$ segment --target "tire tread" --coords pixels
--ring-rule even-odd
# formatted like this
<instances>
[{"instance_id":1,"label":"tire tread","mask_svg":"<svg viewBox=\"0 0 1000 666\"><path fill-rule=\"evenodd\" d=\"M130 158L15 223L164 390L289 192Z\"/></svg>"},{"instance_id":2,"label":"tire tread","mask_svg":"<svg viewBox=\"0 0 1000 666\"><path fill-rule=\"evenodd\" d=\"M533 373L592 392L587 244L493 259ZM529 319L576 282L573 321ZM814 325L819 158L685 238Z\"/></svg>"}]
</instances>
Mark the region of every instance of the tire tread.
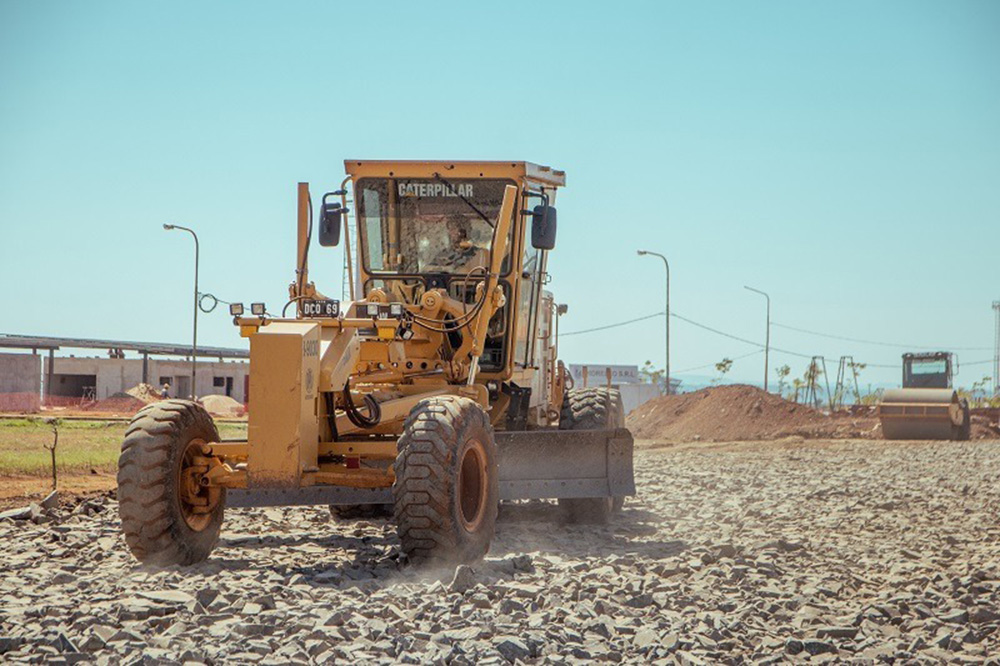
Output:
<instances>
[{"instance_id":1,"label":"tire tread","mask_svg":"<svg viewBox=\"0 0 1000 666\"><path fill-rule=\"evenodd\" d=\"M446 561L474 561L485 555L494 530L497 507L496 454L491 425L483 409L470 399L453 396L441 396L421 401L408 415L397 447L398 451L394 467L396 482L393 487L394 514L403 553L413 562ZM456 500L457 485L454 481L457 453L471 431L485 432L483 444L488 450L488 482L492 487L487 495L495 499L487 502L483 526L489 531L485 538L467 539L460 534L461 527L452 515Z\"/></svg>"},{"instance_id":2,"label":"tire tread","mask_svg":"<svg viewBox=\"0 0 1000 666\"><path fill-rule=\"evenodd\" d=\"M173 480L184 448L191 439L200 438L206 441L218 441L219 435L213 421L203 407L191 401L168 400L151 404L137 412L128 426L119 457L117 480L117 492L122 529L127 544L134 556L142 562L163 566L173 564L189 565L205 559L217 542L222 520L224 494L211 525L202 532L193 532L183 520L176 495L176 485Z\"/></svg>"}]
</instances>

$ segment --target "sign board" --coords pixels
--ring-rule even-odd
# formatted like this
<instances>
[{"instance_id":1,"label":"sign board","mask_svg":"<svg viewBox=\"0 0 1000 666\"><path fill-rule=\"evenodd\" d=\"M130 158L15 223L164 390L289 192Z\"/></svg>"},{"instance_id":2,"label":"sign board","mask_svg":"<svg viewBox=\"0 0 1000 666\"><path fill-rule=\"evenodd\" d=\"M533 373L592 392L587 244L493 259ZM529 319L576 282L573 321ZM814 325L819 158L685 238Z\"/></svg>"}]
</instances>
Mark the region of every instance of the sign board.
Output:
<instances>
[{"instance_id":1,"label":"sign board","mask_svg":"<svg viewBox=\"0 0 1000 666\"><path fill-rule=\"evenodd\" d=\"M640 383L639 370L637 365L603 365L581 364L569 364L569 370L574 382L574 386L578 388L604 386L608 384L607 371L611 369L611 385Z\"/></svg>"}]
</instances>

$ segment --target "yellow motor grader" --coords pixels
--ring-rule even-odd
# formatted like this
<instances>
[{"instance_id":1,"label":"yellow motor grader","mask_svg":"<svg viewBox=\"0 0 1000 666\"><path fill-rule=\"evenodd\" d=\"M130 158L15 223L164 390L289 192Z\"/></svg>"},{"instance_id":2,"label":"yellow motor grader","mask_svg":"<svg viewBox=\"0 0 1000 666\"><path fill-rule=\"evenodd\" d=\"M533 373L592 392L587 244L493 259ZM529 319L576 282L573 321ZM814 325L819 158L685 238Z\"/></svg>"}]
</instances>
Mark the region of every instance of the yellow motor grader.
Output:
<instances>
[{"instance_id":1,"label":"yellow motor grader","mask_svg":"<svg viewBox=\"0 0 1000 666\"><path fill-rule=\"evenodd\" d=\"M408 561L474 562L489 550L500 500L557 498L572 521L604 522L633 494L632 439L624 424L620 394L610 387L574 389L556 350L558 314L564 311L545 290L547 255L556 242L556 190L565 184L564 172L526 162L348 161L341 189L323 195L315 222L308 183L298 184L298 253L289 301L278 318L261 304L231 306L234 322L250 344L249 417L247 441L222 441L209 414L197 402L168 399L138 411L127 430L119 460L118 489L122 527L130 550L140 561L163 565L196 563L206 558L218 540L225 506L328 505L342 516L359 507L392 507L403 554ZM308 277L314 230L320 247L349 244L348 196L355 210L357 250L346 252L350 301L329 298Z\"/></svg>"}]
</instances>

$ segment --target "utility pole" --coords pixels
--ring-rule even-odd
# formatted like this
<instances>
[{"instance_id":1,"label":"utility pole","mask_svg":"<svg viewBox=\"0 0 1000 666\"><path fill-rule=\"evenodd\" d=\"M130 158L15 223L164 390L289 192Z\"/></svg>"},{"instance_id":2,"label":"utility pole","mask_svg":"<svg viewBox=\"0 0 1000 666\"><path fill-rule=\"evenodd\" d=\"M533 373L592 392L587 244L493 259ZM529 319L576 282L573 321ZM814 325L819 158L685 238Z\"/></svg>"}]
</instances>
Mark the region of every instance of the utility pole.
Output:
<instances>
[{"instance_id":1,"label":"utility pole","mask_svg":"<svg viewBox=\"0 0 1000 666\"><path fill-rule=\"evenodd\" d=\"M994 386L994 396L1000 396L1000 301L995 301L991 304L995 312L995 337L994 360L993 380Z\"/></svg>"},{"instance_id":2,"label":"utility pole","mask_svg":"<svg viewBox=\"0 0 1000 666\"><path fill-rule=\"evenodd\" d=\"M166 230L182 230L190 233L194 239L195 247L194 293L193 337L192 350L191 379L190 396L192 400L196 398L196 374L197 352L197 337L198 303L199 299L198 284L199 252L199 243L197 235L192 229L178 225L164 224L163 227Z\"/></svg>"},{"instance_id":3,"label":"utility pole","mask_svg":"<svg viewBox=\"0 0 1000 666\"><path fill-rule=\"evenodd\" d=\"M766 331L765 354L764 379L764 391L768 393L768 376L769 354L770 320L770 298L768 294L760 290L749 286L745 286L745 289L763 295L766 299Z\"/></svg>"},{"instance_id":4,"label":"utility pole","mask_svg":"<svg viewBox=\"0 0 1000 666\"><path fill-rule=\"evenodd\" d=\"M647 255L659 257L663 262L665 267L666 279L665 314L665 391L667 395L671 395L670 370L670 271L668 260L664 255L654 252L642 250L638 250L637 253L641 257Z\"/></svg>"}]
</instances>

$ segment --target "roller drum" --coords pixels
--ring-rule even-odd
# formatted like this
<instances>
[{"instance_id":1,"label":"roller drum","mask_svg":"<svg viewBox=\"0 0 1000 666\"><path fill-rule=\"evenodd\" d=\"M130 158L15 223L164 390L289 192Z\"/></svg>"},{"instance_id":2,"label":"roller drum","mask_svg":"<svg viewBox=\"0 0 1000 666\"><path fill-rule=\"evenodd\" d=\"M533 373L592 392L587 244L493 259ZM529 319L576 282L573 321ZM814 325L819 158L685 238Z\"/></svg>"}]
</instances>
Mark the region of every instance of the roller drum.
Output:
<instances>
[{"instance_id":1,"label":"roller drum","mask_svg":"<svg viewBox=\"0 0 1000 666\"><path fill-rule=\"evenodd\" d=\"M938 440L961 439L965 431L963 425L967 417L967 411L958 396L957 392L952 389L887 389L878 407L878 411L884 438L889 439Z\"/></svg>"},{"instance_id":2,"label":"roller drum","mask_svg":"<svg viewBox=\"0 0 1000 666\"><path fill-rule=\"evenodd\" d=\"M889 389L885 390L881 400L881 404L892 403L923 403L946 404L958 402L958 396L956 391L952 389L903 388L905 389Z\"/></svg>"}]
</instances>

